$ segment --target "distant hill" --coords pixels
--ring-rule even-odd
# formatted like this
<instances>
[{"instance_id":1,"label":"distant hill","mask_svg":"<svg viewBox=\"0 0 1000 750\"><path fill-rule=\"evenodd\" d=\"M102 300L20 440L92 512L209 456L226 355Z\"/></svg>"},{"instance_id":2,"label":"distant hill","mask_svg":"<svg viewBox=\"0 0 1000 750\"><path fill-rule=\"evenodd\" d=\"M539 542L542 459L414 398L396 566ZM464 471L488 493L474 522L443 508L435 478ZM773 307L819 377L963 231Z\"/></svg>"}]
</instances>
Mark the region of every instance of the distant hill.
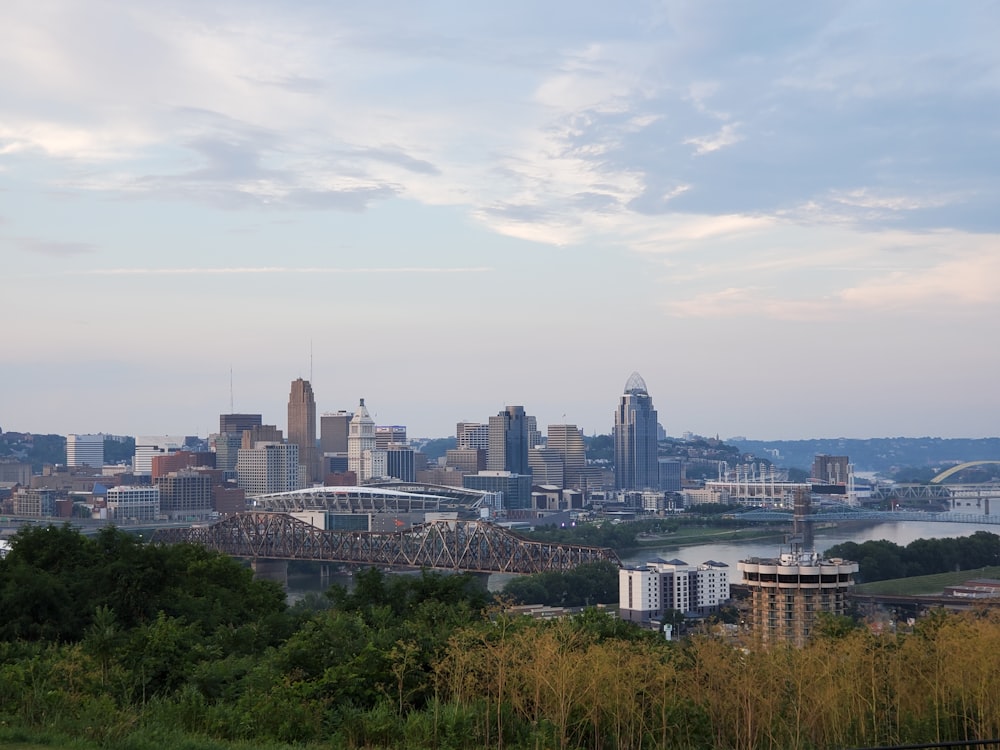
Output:
<instances>
[{"instance_id":1,"label":"distant hill","mask_svg":"<svg viewBox=\"0 0 1000 750\"><path fill-rule=\"evenodd\" d=\"M943 467L967 461L982 460L1000 460L1000 438L977 439L922 437L915 438L892 437L888 438L854 439L840 438L784 441L760 441L729 438L728 443L738 446L741 450L773 461L778 467L810 470L816 454L847 455L858 471L887 472L896 467Z\"/></svg>"}]
</instances>

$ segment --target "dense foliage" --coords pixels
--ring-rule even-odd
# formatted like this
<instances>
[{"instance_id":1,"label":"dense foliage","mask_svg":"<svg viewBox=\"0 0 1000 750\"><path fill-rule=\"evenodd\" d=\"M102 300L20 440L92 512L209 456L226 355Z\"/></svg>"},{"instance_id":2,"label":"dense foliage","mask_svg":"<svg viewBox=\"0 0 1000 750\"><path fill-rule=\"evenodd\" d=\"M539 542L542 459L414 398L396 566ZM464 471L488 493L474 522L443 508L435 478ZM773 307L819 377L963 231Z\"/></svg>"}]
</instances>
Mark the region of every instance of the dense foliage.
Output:
<instances>
[{"instance_id":1,"label":"dense foliage","mask_svg":"<svg viewBox=\"0 0 1000 750\"><path fill-rule=\"evenodd\" d=\"M287 609L273 585L255 582L241 564L191 547L149 548L115 529L88 540L63 527L22 531L0 569L0 744L33 740L54 746L124 750L170 746L192 750L245 747L376 748L737 748L741 750L880 746L1000 736L1000 617L988 612L928 617L910 633L877 633L831 621L806 648L763 647L706 633L673 643L592 608L575 617L550 622L512 617L493 604L473 577L432 573L392 577L375 570L359 572L353 589L332 588L324 608L303 604Z\"/></svg>"},{"instance_id":2,"label":"dense foliage","mask_svg":"<svg viewBox=\"0 0 1000 750\"><path fill-rule=\"evenodd\" d=\"M986 531L977 531L970 536L961 538L919 539L904 547L886 540L868 541L862 543L846 542L829 548L825 554L829 557L838 557L859 562L858 582L863 583L963 570L971 570L1000 564L1000 536Z\"/></svg>"},{"instance_id":3,"label":"dense foliage","mask_svg":"<svg viewBox=\"0 0 1000 750\"><path fill-rule=\"evenodd\" d=\"M568 607L593 606L599 604L616 604L618 600L618 566L609 562L598 562L581 565L570 571L551 571L532 575L518 576L506 584L502 593L518 604L541 604Z\"/></svg>"}]
</instances>

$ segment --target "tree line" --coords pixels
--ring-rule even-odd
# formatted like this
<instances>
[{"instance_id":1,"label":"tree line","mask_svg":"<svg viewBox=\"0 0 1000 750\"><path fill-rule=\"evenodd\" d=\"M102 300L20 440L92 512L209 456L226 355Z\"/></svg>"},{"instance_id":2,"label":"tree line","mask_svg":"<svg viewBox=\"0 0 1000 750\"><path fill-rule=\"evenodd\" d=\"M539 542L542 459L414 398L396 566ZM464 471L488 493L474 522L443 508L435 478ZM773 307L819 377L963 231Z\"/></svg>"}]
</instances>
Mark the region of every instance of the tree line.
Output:
<instances>
[{"instance_id":1,"label":"tree line","mask_svg":"<svg viewBox=\"0 0 1000 750\"><path fill-rule=\"evenodd\" d=\"M826 551L825 556L848 559L859 563L858 582L865 583L963 570L973 570L979 568L1000 565L1000 536L987 531L977 531L970 536L959 538L918 539L903 547L887 540L867 541L862 543L848 542L833 546Z\"/></svg>"},{"instance_id":2,"label":"tree line","mask_svg":"<svg viewBox=\"0 0 1000 750\"><path fill-rule=\"evenodd\" d=\"M232 748L615 748L846 748L1000 736L1000 617L986 610L962 616L938 614L920 622L912 634L879 633L829 621L805 648L759 647L751 640L733 641L708 631L674 643L592 608L575 617L545 622L515 616L468 575L387 575L375 569L359 571L352 590L338 587L289 607L275 584L256 580L239 562L187 545L156 548L113 528L88 539L63 526L23 530L0 566L0 744L29 741L63 747L133 750L171 745L192 750Z\"/></svg>"}]
</instances>

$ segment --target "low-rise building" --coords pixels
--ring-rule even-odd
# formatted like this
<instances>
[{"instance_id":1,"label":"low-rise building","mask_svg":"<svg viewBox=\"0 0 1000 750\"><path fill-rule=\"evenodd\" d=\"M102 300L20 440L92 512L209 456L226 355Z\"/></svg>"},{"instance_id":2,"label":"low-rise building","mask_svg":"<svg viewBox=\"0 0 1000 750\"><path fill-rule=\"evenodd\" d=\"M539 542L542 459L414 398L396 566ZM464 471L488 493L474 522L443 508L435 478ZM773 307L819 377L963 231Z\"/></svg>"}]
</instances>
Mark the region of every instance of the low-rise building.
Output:
<instances>
[{"instance_id":1,"label":"low-rise building","mask_svg":"<svg viewBox=\"0 0 1000 750\"><path fill-rule=\"evenodd\" d=\"M710 561L694 566L678 559L668 560L658 559L641 566L622 568L619 573L619 612L622 619L652 626L661 621L665 614L672 610L685 614L704 615L717 611L720 605L729 599L729 567L725 563Z\"/></svg>"},{"instance_id":2,"label":"low-rise building","mask_svg":"<svg viewBox=\"0 0 1000 750\"><path fill-rule=\"evenodd\" d=\"M157 520L160 514L160 494L159 487L149 486L120 486L107 489L107 514L108 520L123 522L150 521Z\"/></svg>"}]
</instances>

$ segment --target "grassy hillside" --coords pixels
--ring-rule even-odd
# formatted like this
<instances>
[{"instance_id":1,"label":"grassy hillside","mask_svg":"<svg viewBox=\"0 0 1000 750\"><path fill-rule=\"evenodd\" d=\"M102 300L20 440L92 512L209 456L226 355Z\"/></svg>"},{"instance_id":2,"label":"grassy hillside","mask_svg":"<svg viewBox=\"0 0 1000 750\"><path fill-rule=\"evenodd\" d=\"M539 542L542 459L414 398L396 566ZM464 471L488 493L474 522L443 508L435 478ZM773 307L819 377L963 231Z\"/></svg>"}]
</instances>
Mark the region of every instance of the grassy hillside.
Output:
<instances>
[{"instance_id":1,"label":"grassy hillside","mask_svg":"<svg viewBox=\"0 0 1000 750\"><path fill-rule=\"evenodd\" d=\"M942 592L946 586L957 585L976 578L989 578L1000 579L1000 566L994 566L971 570L943 573L914 577L888 580L859 585L855 587L857 592L861 594L877 594L911 596L937 594Z\"/></svg>"}]
</instances>

